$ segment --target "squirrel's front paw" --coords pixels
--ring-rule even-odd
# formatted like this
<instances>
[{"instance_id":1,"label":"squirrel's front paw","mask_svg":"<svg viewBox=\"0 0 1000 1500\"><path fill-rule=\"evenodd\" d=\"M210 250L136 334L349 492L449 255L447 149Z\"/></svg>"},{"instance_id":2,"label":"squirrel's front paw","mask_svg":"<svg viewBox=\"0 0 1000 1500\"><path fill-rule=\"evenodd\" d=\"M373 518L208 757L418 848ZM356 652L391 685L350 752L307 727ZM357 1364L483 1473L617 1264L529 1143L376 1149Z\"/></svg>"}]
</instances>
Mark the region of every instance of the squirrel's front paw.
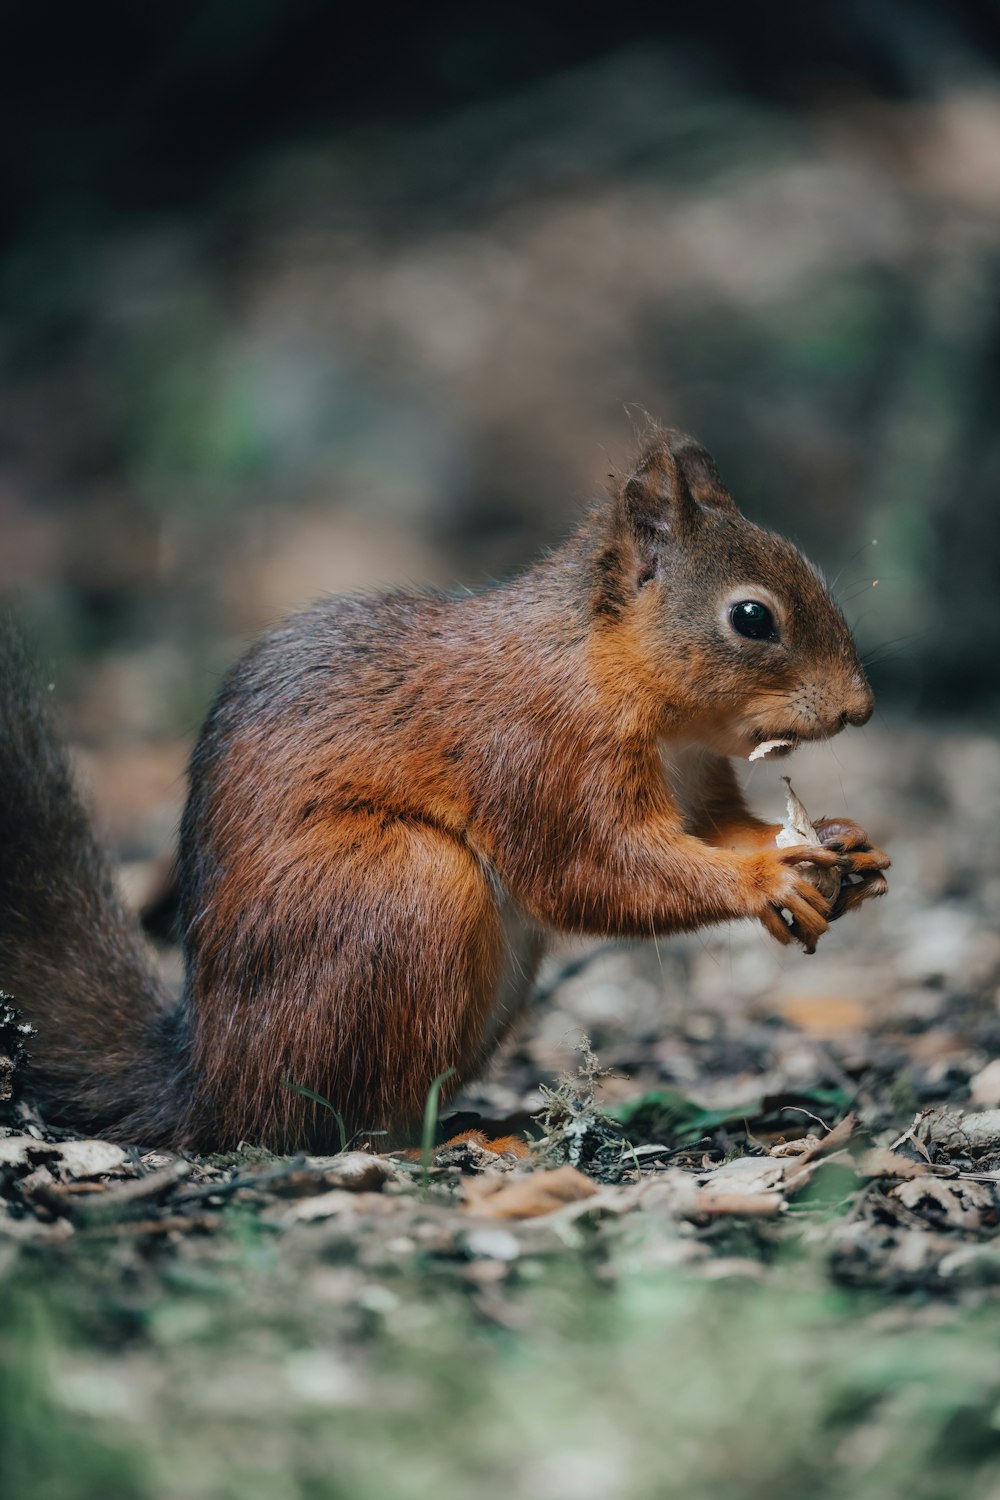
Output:
<instances>
[{"instance_id":1,"label":"squirrel's front paw","mask_svg":"<svg viewBox=\"0 0 1000 1500\"><path fill-rule=\"evenodd\" d=\"M814 952L819 938L827 929L833 914L833 903L813 885L808 866L844 870L844 857L835 850L811 845L796 845L791 847L763 851L751 859L752 877L757 897L754 914L778 941L787 945L798 939L808 953Z\"/></svg>"},{"instance_id":2,"label":"squirrel's front paw","mask_svg":"<svg viewBox=\"0 0 1000 1500\"><path fill-rule=\"evenodd\" d=\"M889 856L881 849L872 845L865 831L853 821L845 818L825 818L816 821L814 826L822 844L827 848L841 855L845 862L843 883L831 915L831 920L835 920L867 899L885 894L889 886L883 873L892 864Z\"/></svg>"}]
</instances>

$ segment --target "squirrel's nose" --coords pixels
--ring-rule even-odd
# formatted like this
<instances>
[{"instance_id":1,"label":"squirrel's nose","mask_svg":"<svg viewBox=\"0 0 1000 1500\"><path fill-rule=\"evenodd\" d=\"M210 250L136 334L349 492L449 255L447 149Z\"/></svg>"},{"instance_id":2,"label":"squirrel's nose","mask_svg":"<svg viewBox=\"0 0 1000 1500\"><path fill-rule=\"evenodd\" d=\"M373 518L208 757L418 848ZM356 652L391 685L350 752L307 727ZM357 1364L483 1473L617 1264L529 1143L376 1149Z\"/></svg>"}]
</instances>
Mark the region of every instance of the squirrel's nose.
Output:
<instances>
[{"instance_id":1,"label":"squirrel's nose","mask_svg":"<svg viewBox=\"0 0 1000 1500\"><path fill-rule=\"evenodd\" d=\"M872 715L874 707L874 699L870 688L866 682L858 685L857 689L852 693L846 706L840 714L840 727L844 729L848 725L861 726L867 723Z\"/></svg>"}]
</instances>

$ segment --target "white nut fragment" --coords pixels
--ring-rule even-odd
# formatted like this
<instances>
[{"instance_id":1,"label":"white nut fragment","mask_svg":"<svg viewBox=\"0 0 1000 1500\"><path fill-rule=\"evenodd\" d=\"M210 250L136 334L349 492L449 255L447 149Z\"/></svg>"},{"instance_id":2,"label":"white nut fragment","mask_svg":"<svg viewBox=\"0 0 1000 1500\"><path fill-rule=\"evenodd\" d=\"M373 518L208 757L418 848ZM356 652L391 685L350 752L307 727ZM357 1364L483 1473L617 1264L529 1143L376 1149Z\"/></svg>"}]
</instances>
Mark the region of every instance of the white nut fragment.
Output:
<instances>
[{"instance_id":1,"label":"white nut fragment","mask_svg":"<svg viewBox=\"0 0 1000 1500\"><path fill-rule=\"evenodd\" d=\"M778 847L787 848L805 844L820 845L822 841L807 812L791 785L790 778L783 777L787 790L787 804L785 821L775 838L775 843ZM809 862L804 862L797 867L817 890L831 902L837 901L842 885L842 876L837 869L821 867Z\"/></svg>"},{"instance_id":2,"label":"white nut fragment","mask_svg":"<svg viewBox=\"0 0 1000 1500\"><path fill-rule=\"evenodd\" d=\"M778 754L789 751L794 748L794 742L786 739L776 739L760 743L750 754L748 759L752 762L766 758L773 754Z\"/></svg>"}]
</instances>

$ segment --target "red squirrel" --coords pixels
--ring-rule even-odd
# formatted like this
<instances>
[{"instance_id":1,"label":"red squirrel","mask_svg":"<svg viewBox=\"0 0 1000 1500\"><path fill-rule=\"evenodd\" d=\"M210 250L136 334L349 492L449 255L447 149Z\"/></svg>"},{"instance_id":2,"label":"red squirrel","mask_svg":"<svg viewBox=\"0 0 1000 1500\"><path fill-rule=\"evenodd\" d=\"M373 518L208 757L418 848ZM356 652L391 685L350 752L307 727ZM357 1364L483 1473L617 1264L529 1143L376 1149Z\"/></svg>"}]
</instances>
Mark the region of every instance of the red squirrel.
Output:
<instances>
[{"instance_id":1,"label":"red squirrel","mask_svg":"<svg viewBox=\"0 0 1000 1500\"><path fill-rule=\"evenodd\" d=\"M472 594L392 593L324 599L264 636L227 675L193 752L179 851L186 983L179 1003L155 980L136 925L124 912L12 632L0 648L0 984L36 1029L29 1072L34 1092L52 1122L127 1140L207 1152L249 1141L277 1151L332 1147L338 1133L332 1114L285 1081L330 1100L352 1133L385 1132L394 1143L413 1133L433 1079L451 1069L446 1095L480 1073L524 1007L549 934L569 932L642 938L755 917L776 940L812 949L833 918L886 889L887 858L846 818L817 824L822 846L774 847L776 828L749 812L730 762L770 740L817 741L871 717L873 698L847 624L819 575L790 542L743 518L707 451L685 433L661 431L567 541L512 581ZM806 861L851 875L834 907L809 882Z\"/></svg>"}]
</instances>

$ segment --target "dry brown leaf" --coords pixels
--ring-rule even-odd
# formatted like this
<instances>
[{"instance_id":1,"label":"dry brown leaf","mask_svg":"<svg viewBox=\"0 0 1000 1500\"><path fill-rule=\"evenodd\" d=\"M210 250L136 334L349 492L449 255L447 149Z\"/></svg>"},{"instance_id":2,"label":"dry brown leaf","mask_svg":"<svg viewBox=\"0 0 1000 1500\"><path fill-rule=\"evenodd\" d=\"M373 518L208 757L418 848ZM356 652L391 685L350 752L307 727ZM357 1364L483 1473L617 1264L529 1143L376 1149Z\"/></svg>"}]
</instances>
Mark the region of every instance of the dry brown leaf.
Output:
<instances>
[{"instance_id":1,"label":"dry brown leaf","mask_svg":"<svg viewBox=\"0 0 1000 1500\"><path fill-rule=\"evenodd\" d=\"M17 1166L43 1164L63 1181L102 1176L118 1169L127 1163L128 1155L121 1147L107 1141L87 1139L66 1141L57 1143L43 1141L31 1136L24 1135L0 1138L0 1165Z\"/></svg>"},{"instance_id":2,"label":"dry brown leaf","mask_svg":"<svg viewBox=\"0 0 1000 1500\"><path fill-rule=\"evenodd\" d=\"M699 1191L695 1175L683 1169L669 1167L652 1174L643 1174L639 1181L625 1186L602 1188L601 1193L601 1206L611 1214L622 1215L637 1208L654 1216L673 1218L689 1218L696 1214Z\"/></svg>"},{"instance_id":3,"label":"dry brown leaf","mask_svg":"<svg viewBox=\"0 0 1000 1500\"><path fill-rule=\"evenodd\" d=\"M815 1143L800 1160L813 1160L829 1155L848 1143L854 1133L857 1123L856 1113L852 1111L831 1128L825 1136L817 1139Z\"/></svg>"},{"instance_id":4,"label":"dry brown leaf","mask_svg":"<svg viewBox=\"0 0 1000 1500\"><path fill-rule=\"evenodd\" d=\"M987 1186L967 1181L943 1180L929 1175L917 1180L904 1181L891 1190L890 1197L896 1199L907 1209L924 1217L937 1218L943 1215L952 1226L964 1229L976 1229L982 1227L984 1215L995 1212L995 1202L992 1191Z\"/></svg>"},{"instance_id":5,"label":"dry brown leaf","mask_svg":"<svg viewBox=\"0 0 1000 1500\"><path fill-rule=\"evenodd\" d=\"M953 1151L980 1151L1000 1145L1000 1108L968 1113L952 1112L941 1109L925 1112L917 1127L917 1132L920 1137Z\"/></svg>"},{"instance_id":6,"label":"dry brown leaf","mask_svg":"<svg viewBox=\"0 0 1000 1500\"><path fill-rule=\"evenodd\" d=\"M58 1161L48 1163L65 1181L103 1176L127 1164L128 1155L121 1147L103 1140L86 1139L62 1141L58 1147Z\"/></svg>"},{"instance_id":7,"label":"dry brown leaf","mask_svg":"<svg viewBox=\"0 0 1000 1500\"><path fill-rule=\"evenodd\" d=\"M589 1178L572 1166L566 1165L555 1169L514 1176L485 1174L464 1180L462 1186L466 1209L480 1216L503 1219L523 1219L541 1217L567 1205L596 1195L599 1189Z\"/></svg>"},{"instance_id":8,"label":"dry brown leaf","mask_svg":"<svg viewBox=\"0 0 1000 1500\"><path fill-rule=\"evenodd\" d=\"M938 1268L939 1274L943 1279L964 1280L974 1282L988 1282L994 1285L1000 1280L1000 1254L991 1244L966 1244L953 1250L941 1260Z\"/></svg>"},{"instance_id":9,"label":"dry brown leaf","mask_svg":"<svg viewBox=\"0 0 1000 1500\"><path fill-rule=\"evenodd\" d=\"M804 1137L790 1141L780 1141L770 1147L768 1153L770 1157L781 1159L790 1158L795 1159L809 1156L822 1138L813 1134L809 1134Z\"/></svg>"},{"instance_id":10,"label":"dry brown leaf","mask_svg":"<svg viewBox=\"0 0 1000 1500\"><path fill-rule=\"evenodd\" d=\"M34 1137L25 1135L0 1137L0 1166L22 1166L49 1160L57 1152L58 1148Z\"/></svg>"},{"instance_id":11,"label":"dry brown leaf","mask_svg":"<svg viewBox=\"0 0 1000 1500\"><path fill-rule=\"evenodd\" d=\"M881 1178L911 1179L928 1175L930 1169L926 1162L913 1160L887 1148L873 1149L865 1155L858 1168L860 1175L867 1178Z\"/></svg>"},{"instance_id":12,"label":"dry brown leaf","mask_svg":"<svg viewBox=\"0 0 1000 1500\"><path fill-rule=\"evenodd\" d=\"M850 1139L856 1127L856 1116L852 1111L822 1137L812 1133L797 1141L781 1142L770 1148L769 1157L786 1161L789 1178L798 1176L797 1169L840 1150Z\"/></svg>"},{"instance_id":13,"label":"dry brown leaf","mask_svg":"<svg viewBox=\"0 0 1000 1500\"><path fill-rule=\"evenodd\" d=\"M717 1195L729 1197L736 1195L752 1195L780 1190L785 1180L786 1163L769 1157L739 1157L699 1176L702 1197Z\"/></svg>"},{"instance_id":14,"label":"dry brown leaf","mask_svg":"<svg viewBox=\"0 0 1000 1500\"><path fill-rule=\"evenodd\" d=\"M362 1151L352 1151L329 1157L306 1157L306 1166L309 1171L321 1173L321 1181L331 1188L340 1188L354 1192L377 1191L387 1181L396 1175L396 1168L390 1160Z\"/></svg>"},{"instance_id":15,"label":"dry brown leaf","mask_svg":"<svg viewBox=\"0 0 1000 1500\"><path fill-rule=\"evenodd\" d=\"M794 1196L810 1181L820 1160L841 1149L852 1136L857 1118L850 1113L824 1137L811 1136L801 1143L782 1143L767 1156L738 1158L699 1176L699 1212L736 1212L729 1204L744 1196L759 1200L747 1212L768 1214L780 1212L786 1198Z\"/></svg>"}]
</instances>

